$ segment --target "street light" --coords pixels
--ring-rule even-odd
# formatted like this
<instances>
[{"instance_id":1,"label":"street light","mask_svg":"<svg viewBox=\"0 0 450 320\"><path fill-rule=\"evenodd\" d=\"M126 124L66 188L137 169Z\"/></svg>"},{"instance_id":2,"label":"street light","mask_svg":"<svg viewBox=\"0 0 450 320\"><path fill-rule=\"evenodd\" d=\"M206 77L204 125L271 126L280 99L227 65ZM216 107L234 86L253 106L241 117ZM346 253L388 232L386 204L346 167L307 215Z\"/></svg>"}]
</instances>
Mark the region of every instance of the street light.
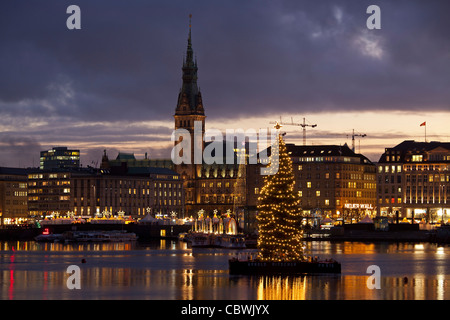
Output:
<instances>
[{"instance_id":1,"label":"street light","mask_svg":"<svg viewBox=\"0 0 450 320\"><path fill-rule=\"evenodd\" d=\"M444 185L440 185L440 190L442 187L442 192L440 194L439 201L441 205L441 210L442 220L441 224L445 224L445 213L444 204L445 194L444 196L445 185L443 184Z\"/></svg>"}]
</instances>

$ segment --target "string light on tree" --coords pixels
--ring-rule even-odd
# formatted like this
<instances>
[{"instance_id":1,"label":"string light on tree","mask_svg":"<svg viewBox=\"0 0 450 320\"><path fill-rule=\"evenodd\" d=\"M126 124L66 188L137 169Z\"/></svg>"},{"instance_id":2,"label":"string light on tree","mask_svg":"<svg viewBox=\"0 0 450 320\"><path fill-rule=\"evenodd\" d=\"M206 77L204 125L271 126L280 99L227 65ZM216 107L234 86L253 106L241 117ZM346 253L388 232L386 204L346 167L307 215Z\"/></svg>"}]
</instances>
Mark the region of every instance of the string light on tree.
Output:
<instances>
[{"instance_id":1,"label":"string light on tree","mask_svg":"<svg viewBox=\"0 0 450 320\"><path fill-rule=\"evenodd\" d=\"M294 177L293 173L292 162L287 152L285 144L281 134L278 133L278 145L273 145L271 149L271 161L278 159L279 163L277 172L265 176L265 181L258 200L258 227L259 231L258 242L258 247L261 261L297 261L304 260L302 239L300 199L298 193L294 191ZM277 123L275 127L278 131L282 126Z\"/></svg>"}]
</instances>

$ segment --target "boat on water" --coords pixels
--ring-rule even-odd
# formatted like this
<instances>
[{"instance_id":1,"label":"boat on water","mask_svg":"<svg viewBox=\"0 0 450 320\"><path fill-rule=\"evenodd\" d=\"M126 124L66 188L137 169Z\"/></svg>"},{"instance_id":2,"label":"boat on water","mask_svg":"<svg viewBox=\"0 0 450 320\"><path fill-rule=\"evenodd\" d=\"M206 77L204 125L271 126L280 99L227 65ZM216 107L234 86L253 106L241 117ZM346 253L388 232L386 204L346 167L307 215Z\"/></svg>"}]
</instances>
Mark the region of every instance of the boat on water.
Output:
<instances>
[{"instance_id":1,"label":"boat on water","mask_svg":"<svg viewBox=\"0 0 450 320\"><path fill-rule=\"evenodd\" d=\"M189 237L190 242L192 248L216 248L220 247L220 240L218 236L213 234L201 233L192 233Z\"/></svg>"},{"instance_id":2,"label":"boat on water","mask_svg":"<svg viewBox=\"0 0 450 320\"><path fill-rule=\"evenodd\" d=\"M242 249L246 248L245 236L233 235L224 235L222 236L221 237L221 241L220 245L222 248L235 249Z\"/></svg>"},{"instance_id":3,"label":"boat on water","mask_svg":"<svg viewBox=\"0 0 450 320\"><path fill-rule=\"evenodd\" d=\"M66 242L119 242L136 241L138 237L135 233L130 233L126 231L69 231L64 233L64 238Z\"/></svg>"},{"instance_id":4,"label":"boat on water","mask_svg":"<svg viewBox=\"0 0 450 320\"><path fill-rule=\"evenodd\" d=\"M136 241L138 237L135 233L130 233L126 231L67 231L61 234L54 234L50 232L48 228L45 228L42 234L38 235L34 239L39 242L119 242Z\"/></svg>"},{"instance_id":5,"label":"boat on water","mask_svg":"<svg viewBox=\"0 0 450 320\"><path fill-rule=\"evenodd\" d=\"M209 233L193 233L188 236L192 248L216 248L239 249L245 249L245 237L238 235L230 235L224 234L222 235Z\"/></svg>"},{"instance_id":6,"label":"boat on water","mask_svg":"<svg viewBox=\"0 0 450 320\"><path fill-rule=\"evenodd\" d=\"M48 228L45 228L43 232L39 235L34 238L36 240L34 241L43 242L52 242L65 240L63 234L54 234L50 232Z\"/></svg>"},{"instance_id":7,"label":"boat on water","mask_svg":"<svg viewBox=\"0 0 450 320\"><path fill-rule=\"evenodd\" d=\"M332 274L341 274L341 264L333 259L325 260L314 259L310 258L303 261L291 261L269 262L259 260L255 255L248 254L244 254L244 256L240 255L229 260L229 273L232 275L281 275L304 274L319 274L323 273Z\"/></svg>"}]
</instances>

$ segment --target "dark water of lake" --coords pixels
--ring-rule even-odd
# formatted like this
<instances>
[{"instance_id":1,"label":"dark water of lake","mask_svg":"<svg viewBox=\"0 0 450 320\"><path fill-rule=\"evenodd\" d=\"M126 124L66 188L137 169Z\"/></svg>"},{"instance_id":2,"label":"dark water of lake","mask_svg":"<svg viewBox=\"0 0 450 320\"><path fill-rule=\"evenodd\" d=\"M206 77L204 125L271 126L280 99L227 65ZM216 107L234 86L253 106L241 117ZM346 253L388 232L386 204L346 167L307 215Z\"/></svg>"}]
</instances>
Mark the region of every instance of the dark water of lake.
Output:
<instances>
[{"instance_id":1,"label":"dark water of lake","mask_svg":"<svg viewBox=\"0 0 450 320\"><path fill-rule=\"evenodd\" d=\"M214 249L191 249L183 242L163 240L152 243L68 244L25 242L0 242L0 299L5 300L28 299L50 300L73 299L102 299L127 300L132 299L171 300L352 300L450 300L449 284L450 278L450 246L427 243L369 243L347 242L338 243L322 242L306 242L306 251L310 255L337 259L342 265L342 275L274 276L229 276L228 271L228 259L236 252L232 250ZM66 269L72 264L80 267L80 289L68 289L67 280L70 275ZM380 268L380 289L369 289L366 282L371 275L366 269L373 264ZM87 263L80 263L84 258Z\"/></svg>"}]
</instances>

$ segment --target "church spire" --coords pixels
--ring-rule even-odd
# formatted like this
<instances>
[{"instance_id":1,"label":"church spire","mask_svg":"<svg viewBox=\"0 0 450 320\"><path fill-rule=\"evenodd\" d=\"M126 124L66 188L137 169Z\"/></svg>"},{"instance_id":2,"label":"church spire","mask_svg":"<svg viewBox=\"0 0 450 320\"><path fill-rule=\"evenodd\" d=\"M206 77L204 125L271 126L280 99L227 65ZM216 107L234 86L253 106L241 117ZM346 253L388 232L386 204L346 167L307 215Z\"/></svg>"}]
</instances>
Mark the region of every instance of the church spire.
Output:
<instances>
[{"instance_id":1,"label":"church spire","mask_svg":"<svg viewBox=\"0 0 450 320\"><path fill-rule=\"evenodd\" d=\"M191 22L192 14L190 14L189 17L189 30L188 41L186 57L185 64L186 65L196 66L195 62L194 64L193 54L192 43L191 26Z\"/></svg>"},{"instance_id":2,"label":"church spire","mask_svg":"<svg viewBox=\"0 0 450 320\"><path fill-rule=\"evenodd\" d=\"M176 114L204 114L202 103L201 95L199 89L197 85L197 63L194 59L194 52L192 46L192 42L191 21L192 15L189 15L189 29L187 49L186 52L186 56L183 62L182 71L182 81L183 79L182 87L179 94L177 106L176 110Z\"/></svg>"}]
</instances>

